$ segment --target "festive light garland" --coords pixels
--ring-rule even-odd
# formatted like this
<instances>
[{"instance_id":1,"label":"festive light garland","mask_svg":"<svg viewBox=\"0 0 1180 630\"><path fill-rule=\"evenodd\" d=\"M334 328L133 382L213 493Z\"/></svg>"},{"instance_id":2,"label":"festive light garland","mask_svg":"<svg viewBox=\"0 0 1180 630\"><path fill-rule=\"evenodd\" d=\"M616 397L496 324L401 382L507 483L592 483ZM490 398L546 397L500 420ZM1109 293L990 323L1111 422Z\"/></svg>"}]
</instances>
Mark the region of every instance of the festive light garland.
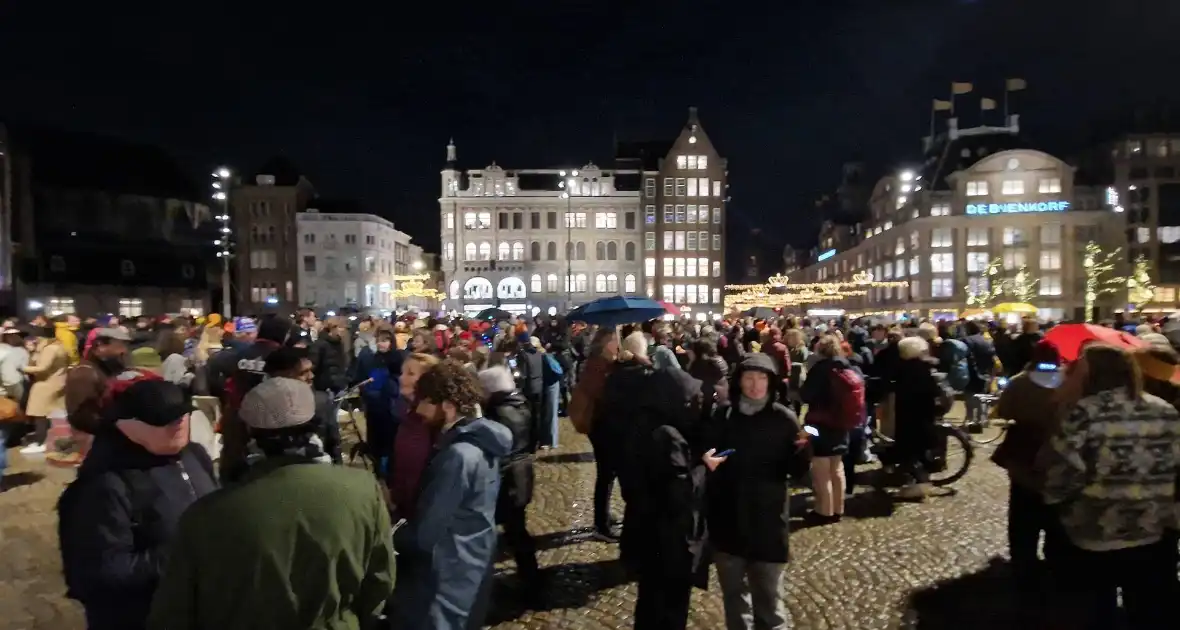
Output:
<instances>
[{"instance_id":1,"label":"festive light garland","mask_svg":"<svg viewBox=\"0 0 1180 630\"><path fill-rule=\"evenodd\" d=\"M396 276L393 278L398 285L393 292L394 298L404 298L419 297L429 299L439 299L444 295L435 288L425 288L425 282L431 280L430 274L420 274L418 275Z\"/></svg>"},{"instance_id":2,"label":"festive light garland","mask_svg":"<svg viewBox=\"0 0 1180 630\"><path fill-rule=\"evenodd\" d=\"M728 309L737 309L742 310L753 307L769 307L773 308L811 304L822 301L826 302L867 295L869 288L909 287L908 281L876 281L870 272L858 272L850 281L807 283L790 283L788 277L784 275L771 276L765 284L729 285L724 286L727 293L724 300L724 306Z\"/></svg>"}]
</instances>

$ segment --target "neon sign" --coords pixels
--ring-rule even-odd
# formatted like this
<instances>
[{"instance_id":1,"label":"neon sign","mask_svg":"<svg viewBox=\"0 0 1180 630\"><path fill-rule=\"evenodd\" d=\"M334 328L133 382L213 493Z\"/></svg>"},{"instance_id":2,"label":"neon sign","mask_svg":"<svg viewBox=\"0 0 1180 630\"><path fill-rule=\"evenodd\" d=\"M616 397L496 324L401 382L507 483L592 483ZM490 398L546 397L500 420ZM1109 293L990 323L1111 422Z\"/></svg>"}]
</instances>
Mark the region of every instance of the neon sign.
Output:
<instances>
[{"instance_id":1,"label":"neon sign","mask_svg":"<svg viewBox=\"0 0 1180 630\"><path fill-rule=\"evenodd\" d=\"M1065 212L1071 207L1070 201L1050 201L1045 202L996 203L986 204L967 204L966 209L966 215L979 215L1038 212Z\"/></svg>"},{"instance_id":2,"label":"neon sign","mask_svg":"<svg viewBox=\"0 0 1180 630\"><path fill-rule=\"evenodd\" d=\"M828 259L832 257L837 253L835 249L831 249L818 255L817 262L821 262Z\"/></svg>"}]
</instances>

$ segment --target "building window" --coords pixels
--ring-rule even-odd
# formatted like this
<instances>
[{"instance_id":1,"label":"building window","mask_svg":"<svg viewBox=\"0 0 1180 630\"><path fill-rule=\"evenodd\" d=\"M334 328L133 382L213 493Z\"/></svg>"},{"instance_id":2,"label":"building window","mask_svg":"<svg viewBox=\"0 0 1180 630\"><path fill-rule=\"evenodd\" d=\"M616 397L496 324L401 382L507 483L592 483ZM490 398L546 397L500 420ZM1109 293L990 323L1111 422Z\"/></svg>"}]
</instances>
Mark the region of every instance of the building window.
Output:
<instances>
[{"instance_id":1,"label":"building window","mask_svg":"<svg viewBox=\"0 0 1180 630\"><path fill-rule=\"evenodd\" d=\"M1060 274L1042 274L1040 277L1039 290L1039 294L1043 296L1058 296L1062 295L1062 280Z\"/></svg>"},{"instance_id":2,"label":"building window","mask_svg":"<svg viewBox=\"0 0 1180 630\"><path fill-rule=\"evenodd\" d=\"M656 275L656 259L653 257L646 257L644 260L644 275L649 278Z\"/></svg>"},{"instance_id":3,"label":"building window","mask_svg":"<svg viewBox=\"0 0 1180 630\"><path fill-rule=\"evenodd\" d=\"M966 255L966 265L968 273L980 273L985 272L988 266L988 258L989 254L986 252L968 252Z\"/></svg>"},{"instance_id":4,"label":"building window","mask_svg":"<svg viewBox=\"0 0 1180 630\"><path fill-rule=\"evenodd\" d=\"M712 237L712 249L715 251L721 251L721 236L718 234L713 234Z\"/></svg>"},{"instance_id":5,"label":"building window","mask_svg":"<svg viewBox=\"0 0 1180 630\"><path fill-rule=\"evenodd\" d=\"M942 248L953 247L953 233L952 228L936 228L931 231L931 239L930 246L933 248Z\"/></svg>"},{"instance_id":6,"label":"building window","mask_svg":"<svg viewBox=\"0 0 1180 630\"><path fill-rule=\"evenodd\" d=\"M720 288L713 288L711 292L712 293L712 297L711 304L721 304L720 292Z\"/></svg>"},{"instance_id":7,"label":"building window","mask_svg":"<svg viewBox=\"0 0 1180 630\"><path fill-rule=\"evenodd\" d=\"M345 244L355 245L357 241L356 240L356 234L346 234L344 237Z\"/></svg>"},{"instance_id":8,"label":"building window","mask_svg":"<svg viewBox=\"0 0 1180 630\"><path fill-rule=\"evenodd\" d=\"M541 260L541 249L542 247L540 241L534 241L530 243L530 260L537 261Z\"/></svg>"},{"instance_id":9,"label":"building window","mask_svg":"<svg viewBox=\"0 0 1180 630\"><path fill-rule=\"evenodd\" d=\"M679 224L685 223L685 219L686 205L675 205L675 222Z\"/></svg>"},{"instance_id":10,"label":"building window","mask_svg":"<svg viewBox=\"0 0 1180 630\"><path fill-rule=\"evenodd\" d=\"M1138 227L1137 229L1136 240L1138 244L1142 244L1150 242L1151 231L1149 227Z\"/></svg>"},{"instance_id":11,"label":"building window","mask_svg":"<svg viewBox=\"0 0 1180 630\"><path fill-rule=\"evenodd\" d=\"M587 214L584 212L567 212L565 216L565 228L586 228L588 224L587 221Z\"/></svg>"},{"instance_id":12,"label":"building window","mask_svg":"<svg viewBox=\"0 0 1180 630\"><path fill-rule=\"evenodd\" d=\"M935 278L931 280L931 297L936 298L947 298L953 296L953 280L950 278Z\"/></svg>"},{"instance_id":13,"label":"building window","mask_svg":"<svg viewBox=\"0 0 1180 630\"><path fill-rule=\"evenodd\" d=\"M512 244L512 260L516 261L520 261L524 260L525 247L523 241L517 241Z\"/></svg>"},{"instance_id":14,"label":"building window","mask_svg":"<svg viewBox=\"0 0 1180 630\"><path fill-rule=\"evenodd\" d=\"M697 232L689 231L687 234L687 251L697 251Z\"/></svg>"},{"instance_id":15,"label":"building window","mask_svg":"<svg viewBox=\"0 0 1180 630\"><path fill-rule=\"evenodd\" d=\"M1055 193L1061 193L1061 182L1060 178L1043 178L1039 180L1038 187L1038 192L1042 194Z\"/></svg>"},{"instance_id":16,"label":"building window","mask_svg":"<svg viewBox=\"0 0 1180 630\"><path fill-rule=\"evenodd\" d=\"M636 228L635 220L636 212L625 212L625 229L632 230Z\"/></svg>"},{"instance_id":17,"label":"building window","mask_svg":"<svg viewBox=\"0 0 1180 630\"><path fill-rule=\"evenodd\" d=\"M663 247L665 251L674 250L674 231L665 231L663 234L664 238L664 242Z\"/></svg>"},{"instance_id":18,"label":"building window","mask_svg":"<svg viewBox=\"0 0 1180 630\"><path fill-rule=\"evenodd\" d=\"M662 259L663 275L667 277L673 276L674 272L674 258L670 257L665 257Z\"/></svg>"},{"instance_id":19,"label":"building window","mask_svg":"<svg viewBox=\"0 0 1180 630\"><path fill-rule=\"evenodd\" d=\"M1004 246L1021 245L1026 243L1026 236L1024 230L1020 228L1010 227L1005 227L1003 233L1002 242Z\"/></svg>"},{"instance_id":20,"label":"building window","mask_svg":"<svg viewBox=\"0 0 1180 630\"><path fill-rule=\"evenodd\" d=\"M697 261L698 259L694 257L686 258L686 277L697 277ZM706 269L701 271L707 271Z\"/></svg>"},{"instance_id":21,"label":"building window","mask_svg":"<svg viewBox=\"0 0 1180 630\"><path fill-rule=\"evenodd\" d=\"M651 177L647 177L645 180L645 197L652 198L656 196L656 185L655 178Z\"/></svg>"},{"instance_id":22,"label":"building window","mask_svg":"<svg viewBox=\"0 0 1180 630\"><path fill-rule=\"evenodd\" d=\"M976 295L988 292L989 287L989 282L987 277L977 276L968 276L967 293Z\"/></svg>"},{"instance_id":23,"label":"building window","mask_svg":"<svg viewBox=\"0 0 1180 630\"><path fill-rule=\"evenodd\" d=\"M895 262L895 273L896 277L901 278L906 275L905 260L903 259L897 259Z\"/></svg>"},{"instance_id":24,"label":"building window","mask_svg":"<svg viewBox=\"0 0 1180 630\"><path fill-rule=\"evenodd\" d=\"M645 225L654 225L656 222L656 216L655 205L646 205L645 208Z\"/></svg>"},{"instance_id":25,"label":"building window","mask_svg":"<svg viewBox=\"0 0 1180 630\"><path fill-rule=\"evenodd\" d=\"M712 213L712 223L717 224L721 223L721 208L713 208Z\"/></svg>"},{"instance_id":26,"label":"building window","mask_svg":"<svg viewBox=\"0 0 1180 630\"><path fill-rule=\"evenodd\" d=\"M682 155L676 156L677 169L684 170L688 168L687 165L688 156ZM694 169L695 167L695 156L693 156Z\"/></svg>"},{"instance_id":27,"label":"building window","mask_svg":"<svg viewBox=\"0 0 1180 630\"><path fill-rule=\"evenodd\" d=\"M709 247L709 243L708 241L709 235L707 231L702 231L698 233L698 251L707 251Z\"/></svg>"},{"instance_id":28,"label":"building window","mask_svg":"<svg viewBox=\"0 0 1180 630\"><path fill-rule=\"evenodd\" d=\"M503 261L508 260L511 254L511 245L507 242L501 242L498 247L498 259Z\"/></svg>"},{"instance_id":29,"label":"building window","mask_svg":"<svg viewBox=\"0 0 1180 630\"><path fill-rule=\"evenodd\" d=\"M953 253L938 253L930 255L931 272L936 273L948 273L954 271Z\"/></svg>"},{"instance_id":30,"label":"building window","mask_svg":"<svg viewBox=\"0 0 1180 630\"><path fill-rule=\"evenodd\" d=\"M934 217L943 216L950 216L950 204L940 203L938 204L932 204L930 212L930 216Z\"/></svg>"},{"instance_id":31,"label":"building window","mask_svg":"<svg viewBox=\"0 0 1180 630\"><path fill-rule=\"evenodd\" d=\"M664 224L670 224L674 222L674 206L670 204L665 204L663 213L664 215Z\"/></svg>"},{"instance_id":32,"label":"building window","mask_svg":"<svg viewBox=\"0 0 1180 630\"><path fill-rule=\"evenodd\" d=\"M557 212L548 212L546 217L547 229L553 230L557 228Z\"/></svg>"},{"instance_id":33,"label":"building window","mask_svg":"<svg viewBox=\"0 0 1180 630\"><path fill-rule=\"evenodd\" d=\"M1004 180L1002 183L1002 189L1001 193L1004 195L1020 195L1024 194L1024 180Z\"/></svg>"},{"instance_id":34,"label":"building window","mask_svg":"<svg viewBox=\"0 0 1180 630\"><path fill-rule=\"evenodd\" d=\"M582 273L571 276L573 277L567 276L567 291L571 291L575 293L585 293L588 289L588 284L587 275ZM572 290L570 282L572 279Z\"/></svg>"},{"instance_id":35,"label":"building window","mask_svg":"<svg viewBox=\"0 0 1180 630\"><path fill-rule=\"evenodd\" d=\"M711 266L711 275L716 278L721 276L721 262L718 260L713 260Z\"/></svg>"},{"instance_id":36,"label":"building window","mask_svg":"<svg viewBox=\"0 0 1180 630\"><path fill-rule=\"evenodd\" d=\"M546 259L551 261L557 259L557 246L556 242L551 241L546 244Z\"/></svg>"},{"instance_id":37,"label":"building window","mask_svg":"<svg viewBox=\"0 0 1180 630\"><path fill-rule=\"evenodd\" d=\"M1157 237L1160 242L1166 244L1171 244L1180 241L1180 227L1174 226L1166 226L1157 228Z\"/></svg>"},{"instance_id":38,"label":"building window","mask_svg":"<svg viewBox=\"0 0 1180 630\"><path fill-rule=\"evenodd\" d=\"M675 231L675 242L674 249L677 251L684 251L686 247L685 238L685 231Z\"/></svg>"},{"instance_id":39,"label":"building window","mask_svg":"<svg viewBox=\"0 0 1180 630\"><path fill-rule=\"evenodd\" d=\"M634 242L627 242L625 245L625 260L630 261L636 260L636 246Z\"/></svg>"},{"instance_id":40,"label":"building window","mask_svg":"<svg viewBox=\"0 0 1180 630\"><path fill-rule=\"evenodd\" d=\"M663 197L669 197L673 196L674 190L674 179L666 176L663 180Z\"/></svg>"},{"instance_id":41,"label":"building window","mask_svg":"<svg viewBox=\"0 0 1180 630\"><path fill-rule=\"evenodd\" d=\"M303 242L306 244L315 244L316 241L314 233L306 233L303 237ZM257 237L256 228L252 228L254 238L253 240L257 241ZM452 225L453 223L453 215L447 214L451 217Z\"/></svg>"},{"instance_id":42,"label":"building window","mask_svg":"<svg viewBox=\"0 0 1180 630\"><path fill-rule=\"evenodd\" d=\"M1026 258L1025 251L1021 250L1008 250L1003 253L1003 268L1006 270L1016 270L1026 265Z\"/></svg>"},{"instance_id":43,"label":"building window","mask_svg":"<svg viewBox=\"0 0 1180 630\"><path fill-rule=\"evenodd\" d=\"M617 275L613 274L608 274L606 277L606 292L611 293L618 293L618 280Z\"/></svg>"},{"instance_id":44,"label":"building window","mask_svg":"<svg viewBox=\"0 0 1180 630\"><path fill-rule=\"evenodd\" d=\"M655 251L656 247L656 237L654 232L645 232L645 251Z\"/></svg>"},{"instance_id":45,"label":"building window","mask_svg":"<svg viewBox=\"0 0 1180 630\"><path fill-rule=\"evenodd\" d=\"M1040 253L1040 260L1039 271L1061 270L1061 259L1060 250L1051 250L1043 249Z\"/></svg>"},{"instance_id":46,"label":"building window","mask_svg":"<svg viewBox=\"0 0 1180 630\"><path fill-rule=\"evenodd\" d=\"M675 197L683 197L687 196L687 182L686 178L675 178Z\"/></svg>"},{"instance_id":47,"label":"building window","mask_svg":"<svg viewBox=\"0 0 1180 630\"><path fill-rule=\"evenodd\" d=\"M1045 223L1040 228L1040 236L1042 244L1053 245L1057 245L1061 243L1062 227L1061 223Z\"/></svg>"},{"instance_id":48,"label":"building window","mask_svg":"<svg viewBox=\"0 0 1180 630\"><path fill-rule=\"evenodd\" d=\"M597 274L595 277L595 292L600 293L605 293L607 290L607 283L605 274Z\"/></svg>"},{"instance_id":49,"label":"building window","mask_svg":"<svg viewBox=\"0 0 1180 630\"><path fill-rule=\"evenodd\" d=\"M491 260L491 246L490 242L486 241L479 243L478 247L479 255L479 260L487 261Z\"/></svg>"},{"instance_id":50,"label":"building window","mask_svg":"<svg viewBox=\"0 0 1180 630\"><path fill-rule=\"evenodd\" d=\"M970 227L967 234L967 246L988 246L988 228Z\"/></svg>"},{"instance_id":51,"label":"building window","mask_svg":"<svg viewBox=\"0 0 1180 630\"><path fill-rule=\"evenodd\" d=\"M624 293L630 294L635 293L637 289L636 278L635 274L627 274L624 278Z\"/></svg>"},{"instance_id":52,"label":"building window","mask_svg":"<svg viewBox=\"0 0 1180 630\"><path fill-rule=\"evenodd\" d=\"M966 187L966 196L984 196L988 195L988 186L986 181L968 181Z\"/></svg>"},{"instance_id":53,"label":"building window","mask_svg":"<svg viewBox=\"0 0 1180 630\"><path fill-rule=\"evenodd\" d=\"M696 197L698 188L698 182L697 178L687 178L687 185L686 196L691 197Z\"/></svg>"},{"instance_id":54,"label":"building window","mask_svg":"<svg viewBox=\"0 0 1180 630\"><path fill-rule=\"evenodd\" d=\"M475 243L467 243L465 246L465 261L473 261L477 259L477 247Z\"/></svg>"},{"instance_id":55,"label":"building window","mask_svg":"<svg viewBox=\"0 0 1180 630\"><path fill-rule=\"evenodd\" d=\"M697 205L691 204L687 206L686 215L687 223L691 224L695 224L697 220Z\"/></svg>"},{"instance_id":56,"label":"building window","mask_svg":"<svg viewBox=\"0 0 1180 630\"><path fill-rule=\"evenodd\" d=\"M721 197L721 182L717 180L712 181L712 192L714 197Z\"/></svg>"},{"instance_id":57,"label":"building window","mask_svg":"<svg viewBox=\"0 0 1180 630\"><path fill-rule=\"evenodd\" d=\"M596 229L617 229L617 212L599 212L595 214L595 225Z\"/></svg>"},{"instance_id":58,"label":"building window","mask_svg":"<svg viewBox=\"0 0 1180 630\"><path fill-rule=\"evenodd\" d=\"M120 298L118 313L120 317L139 317L143 315L143 304L142 299L136 298Z\"/></svg>"},{"instance_id":59,"label":"building window","mask_svg":"<svg viewBox=\"0 0 1180 630\"><path fill-rule=\"evenodd\" d=\"M303 257L303 268L304 272L311 273L316 273L316 260L315 256L307 255Z\"/></svg>"}]
</instances>

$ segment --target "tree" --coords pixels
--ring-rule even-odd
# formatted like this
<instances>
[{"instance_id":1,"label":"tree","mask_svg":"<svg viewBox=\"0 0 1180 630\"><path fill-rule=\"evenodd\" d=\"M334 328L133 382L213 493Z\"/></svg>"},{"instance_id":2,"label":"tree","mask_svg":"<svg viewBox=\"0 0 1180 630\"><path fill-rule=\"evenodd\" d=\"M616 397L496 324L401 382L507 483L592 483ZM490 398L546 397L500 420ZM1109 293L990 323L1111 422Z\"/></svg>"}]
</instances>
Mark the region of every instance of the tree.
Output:
<instances>
[{"instance_id":1,"label":"tree","mask_svg":"<svg viewBox=\"0 0 1180 630\"><path fill-rule=\"evenodd\" d=\"M1147 304L1153 299L1156 288L1152 281L1150 274L1150 263L1141 255L1136 258L1131 276L1126 279L1126 284L1128 291L1128 301L1138 310Z\"/></svg>"},{"instance_id":2,"label":"tree","mask_svg":"<svg viewBox=\"0 0 1180 630\"><path fill-rule=\"evenodd\" d=\"M984 277L980 279L986 281L986 287L978 284L974 287L968 284L965 288L967 298L966 303L970 306L985 309L989 308L999 301L1005 291L1007 283L999 274L1002 267L1002 259L998 257L988 263Z\"/></svg>"},{"instance_id":3,"label":"tree","mask_svg":"<svg viewBox=\"0 0 1180 630\"><path fill-rule=\"evenodd\" d=\"M1026 265L1021 265L1017 272L1011 281L1006 283L1006 292L1015 302L1024 303L1029 303L1035 298L1040 280L1032 278L1028 270Z\"/></svg>"},{"instance_id":4,"label":"tree","mask_svg":"<svg viewBox=\"0 0 1180 630\"><path fill-rule=\"evenodd\" d=\"M1099 297L1112 293L1125 286L1126 279L1112 275L1116 265L1121 248L1117 248L1112 252L1106 253L1095 241L1089 241L1084 248L1083 263L1085 275L1085 316L1088 321L1092 321L1094 305Z\"/></svg>"}]
</instances>

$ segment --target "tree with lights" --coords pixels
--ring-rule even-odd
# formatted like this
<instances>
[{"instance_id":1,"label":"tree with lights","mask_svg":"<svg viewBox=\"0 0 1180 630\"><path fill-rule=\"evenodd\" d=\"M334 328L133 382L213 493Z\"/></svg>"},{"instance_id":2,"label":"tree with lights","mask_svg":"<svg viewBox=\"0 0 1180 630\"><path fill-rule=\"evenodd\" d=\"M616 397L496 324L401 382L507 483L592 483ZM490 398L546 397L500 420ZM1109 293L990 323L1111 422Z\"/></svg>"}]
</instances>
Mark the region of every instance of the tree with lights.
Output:
<instances>
[{"instance_id":1,"label":"tree with lights","mask_svg":"<svg viewBox=\"0 0 1180 630\"><path fill-rule=\"evenodd\" d=\"M1128 291L1128 301L1138 310L1150 302L1154 296L1155 288L1150 275L1150 263L1140 254L1134 262L1134 268L1130 277L1125 280Z\"/></svg>"},{"instance_id":2,"label":"tree with lights","mask_svg":"<svg viewBox=\"0 0 1180 630\"><path fill-rule=\"evenodd\" d=\"M1085 316L1088 321L1092 321L1094 305L1099 297L1112 293L1124 287L1126 282L1124 278L1112 275L1116 267L1121 248L1117 248L1112 252L1105 252L1095 241L1089 241L1084 248L1083 263L1085 278Z\"/></svg>"},{"instance_id":3,"label":"tree with lights","mask_svg":"<svg viewBox=\"0 0 1180 630\"><path fill-rule=\"evenodd\" d=\"M1007 283L999 274L1002 267L1002 259L998 257L988 263L985 273L986 287L979 286L973 287L969 285L965 287L967 297L966 302L969 306L984 309L988 309L1000 300L1005 291Z\"/></svg>"},{"instance_id":4,"label":"tree with lights","mask_svg":"<svg viewBox=\"0 0 1180 630\"><path fill-rule=\"evenodd\" d=\"M1021 303L1031 303L1035 297L1040 280L1032 278L1028 270L1027 265L1021 265L1012 280L1006 283L1005 289L1007 294L1016 302Z\"/></svg>"}]
</instances>

